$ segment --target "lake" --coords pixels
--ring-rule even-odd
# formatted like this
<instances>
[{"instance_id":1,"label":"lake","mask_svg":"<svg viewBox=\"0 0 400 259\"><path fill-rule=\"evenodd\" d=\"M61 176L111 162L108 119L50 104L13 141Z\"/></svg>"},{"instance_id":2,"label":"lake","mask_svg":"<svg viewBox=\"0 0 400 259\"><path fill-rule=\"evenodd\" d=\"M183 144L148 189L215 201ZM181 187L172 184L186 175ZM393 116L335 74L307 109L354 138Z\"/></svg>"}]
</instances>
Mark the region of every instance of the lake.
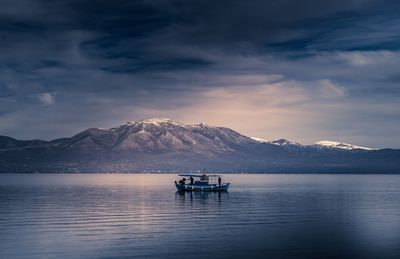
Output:
<instances>
[{"instance_id":1,"label":"lake","mask_svg":"<svg viewBox=\"0 0 400 259\"><path fill-rule=\"evenodd\" d=\"M0 176L0 258L210 258L336 258L340 257L361 258L400 258L400 175L249 175L245 174L224 175L223 181L232 182L228 193L192 193L180 194L175 191L174 181L177 175L167 174L105 174L59 175L44 174L26 175L4 174Z\"/></svg>"}]
</instances>

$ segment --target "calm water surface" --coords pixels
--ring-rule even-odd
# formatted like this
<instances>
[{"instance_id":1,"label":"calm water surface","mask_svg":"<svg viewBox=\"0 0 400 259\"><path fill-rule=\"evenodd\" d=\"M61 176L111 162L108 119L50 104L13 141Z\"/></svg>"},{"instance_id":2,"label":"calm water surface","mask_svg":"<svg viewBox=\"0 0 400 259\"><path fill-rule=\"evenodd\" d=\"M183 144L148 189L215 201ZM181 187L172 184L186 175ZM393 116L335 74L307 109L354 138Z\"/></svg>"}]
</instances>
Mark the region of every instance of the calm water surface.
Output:
<instances>
[{"instance_id":1,"label":"calm water surface","mask_svg":"<svg viewBox=\"0 0 400 259\"><path fill-rule=\"evenodd\" d=\"M95 174L91 175L0 175L0 258L219 258L334 258L338 257L363 258L400 258L400 175L225 175L224 179L232 183L229 193L187 193L183 195L176 193L173 183L176 175L113 175Z\"/></svg>"}]
</instances>

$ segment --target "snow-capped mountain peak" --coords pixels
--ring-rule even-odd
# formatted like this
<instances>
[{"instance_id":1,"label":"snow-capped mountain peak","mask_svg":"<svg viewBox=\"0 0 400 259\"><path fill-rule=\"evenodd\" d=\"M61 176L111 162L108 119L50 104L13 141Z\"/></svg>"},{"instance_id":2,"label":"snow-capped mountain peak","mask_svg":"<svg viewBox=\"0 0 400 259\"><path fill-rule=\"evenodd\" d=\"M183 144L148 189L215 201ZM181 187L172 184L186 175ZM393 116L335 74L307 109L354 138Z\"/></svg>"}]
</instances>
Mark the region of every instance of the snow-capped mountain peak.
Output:
<instances>
[{"instance_id":1,"label":"snow-capped mountain peak","mask_svg":"<svg viewBox=\"0 0 400 259\"><path fill-rule=\"evenodd\" d=\"M201 122L201 123L190 125L188 125L188 127L197 128L211 128L209 129L218 128L215 126L211 125L204 122Z\"/></svg>"},{"instance_id":2,"label":"snow-capped mountain peak","mask_svg":"<svg viewBox=\"0 0 400 259\"><path fill-rule=\"evenodd\" d=\"M168 118L149 118L151 119L147 119L136 121L132 121L125 123L128 125L133 125L141 123L144 124L151 124L159 126L162 124L171 124L176 125L183 126L183 124L176 121L172 120Z\"/></svg>"},{"instance_id":3,"label":"snow-capped mountain peak","mask_svg":"<svg viewBox=\"0 0 400 259\"><path fill-rule=\"evenodd\" d=\"M252 137L250 138L258 142L265 143L269 143L269 141L261 138L256 137Z\"/></svg>"},{"instance_id":4,"label":"snow-capped mountain peak","mask_svg":"<svg viewBox=\"0 0 400 259\"><path fill-rule=\"evenodd\" d=\"M292 145L301 145L298 143L294 142L284 139L280 139L272 141L271 141L268 143L281 146Z\"/></svg>"},{"instance_id":5,"label":"snow-capped mountain peak","mask_svg":"<svg viewBox=\"0 0 400 259\"><path fill-rule=\"evenodd\" d=\"M152 119L147 119L139 121L140 122L148 124L151 124L160 125L164 123L180 125L184 125L180 123L167 118L150 118Z\"/></svg>"},{"instance_id":6,"label":"snow-capped mountain peak","mask_svg":"<svg viewBox=\"0 0 400 259\"><path fill-rule=\"evenodd\" d=\"M164 125L172 125L181 127L185 127L185 125L179 122L166 118L150 118L152 119L147 119L135 121L129 121L124 124L117 127L111 128L108 130L112 131L125 130L129 128L133 129L136 128L140 128L143 132L152 127L153 126L161 127Z\"/></svg>"},{"instance_id":7,"label":"snow-capped mountain peak","mask_svg":"<svg viewBox=\"0 0 400 259\"><path fill-rule=\"evenodd\" d=\"M355 145L341 142L322 140L324 141L319 141L312 145L304 145L284 139L280 139L271 141L266 140L262 138L254 137L250 138L254 140L261 143L265 143L283 147L288 148L300 148L304 147L317 148L328 148L332 149L351 150L367 150L365 151L377 150L372 148L360 146Z\"/></svg>"},{"instance_id":8,"label":"snow-capped mountain peak","mask_svg":"<svg viewBox=\"0 0 400 259\"><path fill-rule=\"evenodd\" d=\"M83 140L92 145L98 143L102 144L100 148L107 148L110 150L127 152L134 150L138 152L172 152L186 152L203 153L209 155L212 153L235 152L234 146L241 144L251 142L251 140L247 137L227 128L210 126L204 123L193 125L186 125L167 118L152 118L144 120L127 122L121 126L102 131L76 138L81 144ZM107 143L103 143L103 139L107 139Z\"/></svg>"},{"instance_id":9,"label":"snow-capped mountain peak","mask_svg":"<svg viewBox=\"0 0 400 259\"><path fill-rule=\"evenodd\" d=\"M319 141L314 144L321 147L340 149L349 150L374 150L373 148L358 146L346 143L332 141L328 141L324 140L325 141Z\"/></svg>"},{"instance_id":10,"label":"snow-capped mountain peak","mask_svg":"<svg viewBox=\"0 0 400 259\"><path fill-rule=\"evenodd\" d=\"M280 146L295 145L299 146L301 144L294 142L284 139L281 139L270 141L260 138L256 137L251 137L252 139L261 143L266 143L275 145Z\"/></svg>"}]
</instances>

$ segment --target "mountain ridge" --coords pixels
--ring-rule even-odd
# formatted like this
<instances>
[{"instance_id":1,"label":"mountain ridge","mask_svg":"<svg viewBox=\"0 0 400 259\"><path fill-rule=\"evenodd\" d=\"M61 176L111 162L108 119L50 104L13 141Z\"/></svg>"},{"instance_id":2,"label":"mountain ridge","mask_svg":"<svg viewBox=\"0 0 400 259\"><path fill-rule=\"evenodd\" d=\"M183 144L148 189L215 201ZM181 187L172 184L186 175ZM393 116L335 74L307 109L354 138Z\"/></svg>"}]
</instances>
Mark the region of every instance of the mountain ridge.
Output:
<instances>
[{"instance_id":1,"label":"mountain ridge","mask_svg":"<svg viewBox=\"0 0 400 259\"><path fill-rule=\"evenodd\" d=\"M18 140L4 136L0 136L0 172L111 172L156 171L195 171L204 168L221 172L276 172L297 173L312 172L335 173L358 172L362 173L381 172L400 172L400 157L399 150L384 149L380 150L370 149L339 142L330 142L331 145L303 145L283 139L272 141L248 137L229 128L213 126L203 123L187 125L165 118L153 118L145 120L133 121L109 129L89 128L68 138L61 138L49 141L37 140Z\"/></svg>"}]
</instances>

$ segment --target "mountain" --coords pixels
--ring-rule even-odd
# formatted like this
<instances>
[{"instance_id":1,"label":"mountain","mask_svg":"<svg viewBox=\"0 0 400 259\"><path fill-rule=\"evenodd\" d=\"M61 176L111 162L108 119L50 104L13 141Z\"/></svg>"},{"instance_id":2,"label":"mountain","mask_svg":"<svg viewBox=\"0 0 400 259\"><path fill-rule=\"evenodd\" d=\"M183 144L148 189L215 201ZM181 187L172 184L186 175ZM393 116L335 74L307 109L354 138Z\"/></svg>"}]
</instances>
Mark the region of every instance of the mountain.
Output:
<instances>
[{"instance_id":1,"label":"mountain","mask_svg":"<svg viewBox=\"0 0 400 259\"><path fill-rule=\"evenodd\" d=\"M252 139L258 142L262 143L266 143L275 145L288 148L288 147L295 148L293 147L300 148L306 148L304 147L313 148L318 148L322 149L327 148L333 149L354 150L377 150L372 148L359 146L351 144L341 142L329 141L325 140L323 141L319 141L312 145L302 145L298 143L290 141L285 139L281 139L270 141L261 138L253 137L252 138Z\"/></svg>"},{"instance_id":2,"label":"mountain","mask_svg":"<svg viewBox=\"0 0 400 259\"><path fill-rule=\"evenodd\" d=\"M128 122L120 126L108 129L92 128L85 130L69 138L64 138L47 141L39 140L23 141L0 135L0 172L6 173L13 172L36 172L57 173L80 172L114 172L197 171L205 168L210 171L227 172L286 173L396 173L400 172L400 150L385 149L381 150L376 150L343 143L322 141L312 145L303 145L283 139L272 141L248 137L226 127L216 127L203 123L192 125L187 125L165 118L155 118L145 120Z\"/></svg>"},{"instance_id":3,"label":"mountain","mask_svg":"<svg viewBox=\"0 0 400 259\"><path fill-rule=\"evenodd\" d=\"M374 150L373 148L358 146L346 143L331 141L319 141L314 144L314 145L318 147L325 148L341 149L348 150Z\"/></svg>"},{"instance_id":4,"label":"mountain","mask_svg":"<svg viewBox=\"0 0 400 259\"><path fill-rule=\"evenodd\" d=\"M58 140L52 141L55 143L63 143L65 148L70 149L77 149L82 151L103 150L118 152L154 152L158 153L171 152L216 153L234 151L234 146L242 143L253 142L251 139L227 128L210 126L203 123L195 125L186 125L167 119L151 119L146 120L129 122L116 128L112 128L107 130L103 129L93 128L86 130L76 135L69 139Z\"/></svg>"},{"instance_id":5,"label":"mountain","mask_svg":"<svg viewBox=\"0 0 400 259\"><path fill-rule=\"evenodd\" d=\"M268 143L280 146L289 146L291 145L296 146L300 146L300 144L298 143L292 142L288 140L284 139L277 139L279 140L271 141Z\"/></svg>"},{"instance_id":6,"label":"mountain","mask_svg":"<svg viewBox=\"0 0 400 259\"><path fill-rule=\"evenodd\" d=\"M284 147L293 146L299 147L302 146L301 144L284 139L281 139L270 141L263 139L262 138L252 137L252 139L258 142L262 143L266 143L275 145L283 147L281 146L286 146Z\"/></svg>"}]
</instances>

